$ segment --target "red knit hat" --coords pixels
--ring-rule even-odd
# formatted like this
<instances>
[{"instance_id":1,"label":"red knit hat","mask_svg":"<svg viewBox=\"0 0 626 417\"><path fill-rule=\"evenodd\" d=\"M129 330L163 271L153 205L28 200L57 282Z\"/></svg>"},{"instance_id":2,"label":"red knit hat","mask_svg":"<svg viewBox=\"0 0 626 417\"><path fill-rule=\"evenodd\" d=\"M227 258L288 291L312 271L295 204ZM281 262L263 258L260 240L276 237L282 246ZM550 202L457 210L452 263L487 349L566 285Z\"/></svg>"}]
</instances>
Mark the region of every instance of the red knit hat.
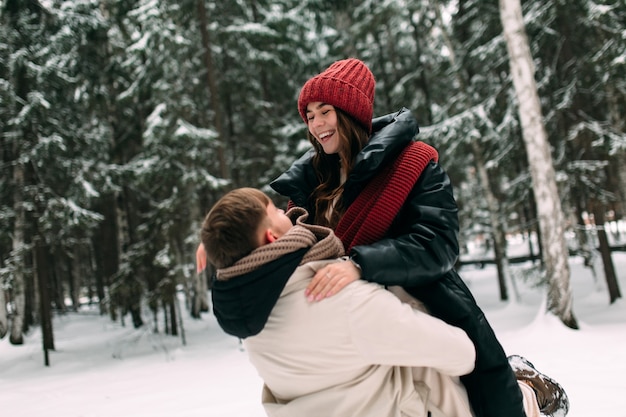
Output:
<instances>
[{"instance_id":1,"label":"red knit hat","mask_svg":"<svg viewBox=\"0 0 626 417\"><path fill-rule=\"evenodd\" d=\"M321 102L333 105L351 115L371 132L373 112L373 105L375 89L375 79L369 68L360 60L353 58L337 61L321 73L307 81L301 90L298 100L298 109L303 120L307 124L306 109L307 105L312 102Z\"/></svg>"}]
</instances>

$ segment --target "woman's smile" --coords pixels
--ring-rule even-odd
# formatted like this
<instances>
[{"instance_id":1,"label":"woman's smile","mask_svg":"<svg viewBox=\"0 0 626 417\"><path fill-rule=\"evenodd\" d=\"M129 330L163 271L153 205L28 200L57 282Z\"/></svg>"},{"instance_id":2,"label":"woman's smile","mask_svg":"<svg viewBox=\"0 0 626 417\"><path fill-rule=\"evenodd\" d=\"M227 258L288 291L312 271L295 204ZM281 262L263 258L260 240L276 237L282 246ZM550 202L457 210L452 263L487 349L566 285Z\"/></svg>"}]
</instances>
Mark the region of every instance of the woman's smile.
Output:
<instances>
[{"instance_id":1,"label":"woman's smile","mask_svg":"<svg viewBox=\"0 0 626 417\"><path fill-rule=\"evenodd\" d=\"M323 148L324 153L329 154L333 154L339 152L339 138L337 132L337 115L334 106L321 102L312 102L307 105L307 117L309 130Z\"/></svg>"}]
</instances>

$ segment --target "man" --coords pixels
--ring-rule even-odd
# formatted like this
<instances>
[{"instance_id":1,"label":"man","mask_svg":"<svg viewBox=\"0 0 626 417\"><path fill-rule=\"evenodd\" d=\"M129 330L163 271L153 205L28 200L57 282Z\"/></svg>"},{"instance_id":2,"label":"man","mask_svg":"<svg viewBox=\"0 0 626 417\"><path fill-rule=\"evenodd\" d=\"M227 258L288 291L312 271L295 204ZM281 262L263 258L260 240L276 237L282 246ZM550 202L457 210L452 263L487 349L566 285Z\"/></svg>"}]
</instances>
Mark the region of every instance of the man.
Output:
<instances>
[{"instance_id":1,"label":"man","mask_svg":"<svg viewBox=\"0 0 626 417\"><path fill-rule=\"evenodd\" d=\"M212 289L214 311L221 327L228 333L243 339L251 361L264 381L263 404L269 416L360 416L471 417L472 413L465 389L458 378L474 369L475 348L465 332L423 312L415 310L378 285L360 280L350 284L335 296L318 303L309 303L303 292L315 272L330 262L350 262L343 257L343 246L330 229L318 226L305 225L301 216L293 227L292 219L276 207L266 195L255 189L246 188L230 191L211 210L203 223L201 237L210 262L219 269ZM539 411L534 391L522 383L527 416L539 416ZM289 212L292 217L307 214L301 208Z\"/></svg>"}]
</instances>

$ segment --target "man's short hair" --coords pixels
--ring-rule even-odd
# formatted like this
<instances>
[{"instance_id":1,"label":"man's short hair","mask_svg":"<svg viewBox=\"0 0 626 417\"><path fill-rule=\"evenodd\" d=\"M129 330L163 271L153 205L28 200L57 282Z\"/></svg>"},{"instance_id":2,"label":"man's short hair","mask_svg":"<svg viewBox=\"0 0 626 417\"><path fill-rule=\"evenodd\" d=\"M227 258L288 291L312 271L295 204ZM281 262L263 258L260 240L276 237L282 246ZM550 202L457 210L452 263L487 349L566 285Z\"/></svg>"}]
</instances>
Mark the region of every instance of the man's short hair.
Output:
<instances>
[{"instance_id":1,"label":"man's short hair","mask_svg":"<svg viewBox=\"0 0 626 417\"><path fill-rule=\"evenodd\" d=\"M259 246L257 231L267 217L267 208L271 201L269 197L261 191L253 188L239 188L225 194L212 208L205 218L201 230L201 240L204 246L209 262L219 269L231 266L240 259L247 255Z\"/></svg>"}]
</instances>

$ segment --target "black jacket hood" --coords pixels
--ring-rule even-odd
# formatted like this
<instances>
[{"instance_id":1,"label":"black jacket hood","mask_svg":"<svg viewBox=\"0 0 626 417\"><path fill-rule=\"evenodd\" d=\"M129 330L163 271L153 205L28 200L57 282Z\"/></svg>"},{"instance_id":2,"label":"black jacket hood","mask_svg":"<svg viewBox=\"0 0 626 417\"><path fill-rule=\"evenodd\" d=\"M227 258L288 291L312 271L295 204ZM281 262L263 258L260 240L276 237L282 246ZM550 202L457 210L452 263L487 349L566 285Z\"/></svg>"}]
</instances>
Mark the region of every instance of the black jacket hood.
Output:
<instances>
[{"instance_id":1,"label":"black jacket hood","mask_svg":"<svg viewBox=\"0 0 626 417\"><path fill-rule=\"evenodd\" d=\"M213 310L220 326L226 333L243 339L258 334L264 327L270 314L284 287L290 277L301 261L308 248L303 248L292 253L285 255L274 261L268 263L249 273L232 278L227 281L219 281L213 278L211 292L212 296Z\"/></svg>"}]
</instances>

